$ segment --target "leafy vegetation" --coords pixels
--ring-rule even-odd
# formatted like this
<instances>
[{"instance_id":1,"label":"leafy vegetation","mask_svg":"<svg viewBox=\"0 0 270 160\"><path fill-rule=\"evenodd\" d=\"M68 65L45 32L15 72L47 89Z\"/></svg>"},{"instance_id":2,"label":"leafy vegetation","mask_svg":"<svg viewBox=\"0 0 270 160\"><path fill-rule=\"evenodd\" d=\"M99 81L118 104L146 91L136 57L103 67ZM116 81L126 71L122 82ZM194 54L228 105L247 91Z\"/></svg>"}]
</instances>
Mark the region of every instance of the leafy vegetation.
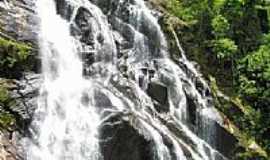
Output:
<instances>
[{"instance_id":1,"label":"leafy vegetation","mask_svg":"<svg viewBox=\"0 0 270 160\"><path fill-rule=\"evenodd\" d=\"M15 119L14 115L10 114L2 108L13 104L14 102L14 100L10 97L9 92L5 83L1 81L0 82L0 109L1 107L0 114L0 129L9 129L14 123L15 125Z\"/></svg>"},{"instance_id":2,"label":"leafy vegetation","mask_svg":"<svg viewBox=\"0 0 270 160\"><path fill-rule=\"evenodd\" d=\"M225 17L221 15L219 15L215 16L212 20L211 25L213 29L213 33L217 36L215 37L225 37L229 31L230 27L230 25L228 21Z\"/></svg>"},{"instance_id":3,"label":"leafy vegetation","mask_svg":"<svg viewBox=\"0 0 270 160\"><path fill-rule=\"evenodd\" d=\"M222 39L213 40L212 45L213 43L213 48L212 48L214 53L215 53L218 59L223 59L221 60L227 59L231 59L233 55L237 52L237 47L234 42L230 39L226 38L220 38Z\"/></svg>"},{"instance_id":4,"label":"leafy vegetation","mask_svg":"<svg viewBox=\"0 0 270 160\"><path fill-rule=\"evenodd\" d=\"M19 76L20 72L28 67L27 62L28 59L30 55L31 48L29 45L22 43L15 42L8 40L4 39L0 37L0 74L3 76L14 78L13 77Z\"/></svg>"},{"instance_id":5,"label":"leafy vegetation","mask_svg":"<svg viewBox=\"0 0 270 160\"><path fill-rule=\"evenodd\" d=\"M239 73L238 76L238 85L239 83L238 91L241 96L247 101L251 104L256 111L259 112L259 116L258 120L256 124L251 132L269 151L270 149L270 120L269 122L270 114L270 107L269 109L270 103L270 46L268 41L264 41L264 42L259 48L259 49L246 55L245 57L239 60L239 64L237 65Z\"/></svg>"}]
</instances>

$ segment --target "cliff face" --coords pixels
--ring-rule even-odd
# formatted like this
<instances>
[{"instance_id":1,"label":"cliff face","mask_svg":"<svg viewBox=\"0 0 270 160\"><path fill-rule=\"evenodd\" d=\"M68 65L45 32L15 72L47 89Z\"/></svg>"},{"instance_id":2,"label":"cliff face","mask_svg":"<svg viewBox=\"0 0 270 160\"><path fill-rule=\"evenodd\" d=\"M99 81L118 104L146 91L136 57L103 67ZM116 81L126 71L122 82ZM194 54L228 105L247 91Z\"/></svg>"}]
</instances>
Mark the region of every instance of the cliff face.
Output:
<instances>
[{"instance_id":1,"label":"cliff face","mask_svg":"<svg viewBox=\"0 0 270 160\"><path fill-rule=\"evenodd\" d=\"M20 0L16 1L8 0L2 0L0 8L1 8L0 24L1 30L1 35L8 38L13 38L17 40L18 41L29 42L33 44L36 44L37 40L38 28L38 20L35 13L35 9L33 1L29 0Z\"/></svg>"},{"instance_id":2,"label":"cliff face","mask_svg":"<svg viewBox=\"0 0 270 160\"><path fill-rule=\"evenodd\" d=\"M3 123L0 121L1 132L2 156L9 159L23 159L22 154L23 150L18 142L23 137L31 137L29 130L29 126L33 118L33 113L37 105L37 97L39 93L39 89L42 82L40 74L40 60L38 54L38 37L39 31L38 26L39 20L35 11L34 0L2 0L0 3L0 34L3 44L0 43L0 57L2 62L6 58L10 58L14 59L14 63L9 61L3 63L7 69L0 72L0 111L1 117L6 118L8 114L11 118ZM112 86L125 95L139 106L139 99L135 99L140 94L132 90L137 87L131 82L133 78L127 71L134 69L126 63L127 59L127 55L133 46L136 33L139 32L145 36L143 40L145 44L149 47L149 51L140 51L155 53L158 58L161 51L155 48L162 48L159 33L150 21L145 16L137 32L132 27L138 24L132 24L126 14L133 14L128 12L130 2L115 4L119 1L105 1L101 0L91 2L99 7L105 15L109 17L108 23L114 31L114 40L117 46L117 57L120 73L114 76L120 78L119 82L115 82L111 79ZM132 113L125 113L124 117L130 119L116 127L108 125L101 128L101 137L105 140L101 142L101 151L104 155L105 159L112 159L121 160L129 159L136 160L149 159L153 158L151 150L153 146L153 142L146 139L134 129L135 121ZM199 104L194 96L189 91L192 85L187 82L183 82L186 86L185 93L187 97L188 111L188 119L189 127L201 138L222 154L230 159L236 154L235 150L239 141L239 137L230 131L229 119L222 116L222 120L208 120L206 124L198 122L204 118L198 116L196 108ZM71 34L90 49L82 54L84 65L84 72L85 76L95 76L96 72L106 73L108 69L106 70L94 68L92 64L103 60L108 61L112 60L111 49L107 46L101 49L109 52L101 52L96 56L90 51L95 42L95 36L99 44L104 45L107 39L101 34L97 36L93 34L97 22L93 22L93 13L88 9L80 6L75 13L74 25L71 26ZM148 86L146 93L151 99L158 114L164 114L169 112L169 98L172 94L172 87L174 84L171 79L169 69L163 67L166 74L150 65L146 65L141 68L142 73L146 72L147 76L140 77L139 84L141 88ZM172 61L176 61L181 55L178 51L177 41L180 34L183 30L175 30L171 23L176 21L179 26L184 26L179 19L175 19L167 16L166 10L161 6L157 5L156 1L147 1L149 7L154 9L152 14L159 18L160 23L168 41ZM215 103L216 94L223 98L215 88L209 88L204 85L197 76L191 74L191 78L196 82L196 88L208 96L214 98L209 100L209 107ZM161 123L168 127L172 135L196 148L189 136L171 123L167 122L161 117ZM74 13L75 7L66 3L64 0L59 0L57 3L57 11L63 18L69 21ZM113 106L109 96L97 89L94 96L98 101L95 102L97 106ZM116 115L107 121L116 122L121 121L124 115ZM151 75L161 74L163 77L156 82L151 82ZM167 135L161 135L168 146L173 147L171 140ZM188 68L184 63L179 62L180 68L188 73L192 72ZM214 129L213 137L207 133L209 123ZM18 56L6 56L6 53L10 51L10 48L15 48L12 54L18 54ZM186 155L192 154L188 149L183 146ZM162 62L157 61L156 64L162 66ZM224 159L217 154L215 158ZM106 140L107 136L115 138ZM26 55L25 58L20 58L20 55ZM6 98L2 98L3 92ZM120 10L116 7L120 5ZM205 150L210 149L205 146ZM140 55L135 58L141 58ZM219 116L216 112L213 114ZM173 93L177 94L177 90ZM199 132L202 130L206 132Z\"/></svg>"},{"instance_id":3,"label":"cliff face","mask_svg":"<svg viewBox=\"0 0 270 160\"><path fill-rule=\"evenodd\" d=\"M1 133L1 148L0 146L1 153L0 155L2 159L23 159L19 154L21 149L19 143L19 138L26 135L26 127L29 123L34 106L36 106L36 102L35 97L37 96L39 87L38 76L36 76L37 69L36 67L39 62L37 52L37 28L38 30L37 24L38 20L34 11L34 5L32 1L16 0L2 0L0 3L0 57L1 64L0 83L0 95Z\"/></svg>"},{"instance_id":4,"label":"cliff face","mask_svg":"<svg viewBox=\"0 0 270 160\"><path fill-rule=\"evenodd\" d=\"M4 0L0 2L0 19L1 57L1 81L3 85L6 84L6 89L13 91L10 96L14 99L22 100L25 102L19 102L22 109L17 109L22 111L21 116L25 119L29 119L30 117L26 112L27 108L33 108L31 107L21 106L23 105L27 105L27 100L23 100L25 98L27 99L38 93L34 91L37 86L34 84L36 79L39 79L34 75L39 72L38 69L40 64L38 56L37 36L38 34L38 19L35 12L34 2L30 0L8 1Z\"/></svg>"}]
</instances>

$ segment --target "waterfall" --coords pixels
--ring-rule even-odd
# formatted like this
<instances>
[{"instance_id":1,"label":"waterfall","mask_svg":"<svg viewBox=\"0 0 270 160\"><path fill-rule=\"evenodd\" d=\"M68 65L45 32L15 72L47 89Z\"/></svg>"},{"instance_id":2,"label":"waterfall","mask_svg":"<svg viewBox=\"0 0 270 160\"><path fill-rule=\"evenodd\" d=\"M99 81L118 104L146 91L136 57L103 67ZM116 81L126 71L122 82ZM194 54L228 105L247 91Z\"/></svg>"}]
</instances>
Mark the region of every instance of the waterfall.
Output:
<instances>
[{"instance_id":1,"label":"waterfall","mask_svg":"<svg viewBox=\"0 0 270 160\"><path fill-rule=\"evenodd\" d=\"M31 127L33 134L32 142L27 148L27 159L32 160L128 160L226 160L224 156L215 149L215 143L210 136L215 135L215 130L210 122L215 121L219 122L220 118L211 104L210 90L206 83L190 61L188 61L175 33L175 37L182 57L176 62L171 60L166 38L161 29L154 12L148 9L142 0L37 0L37 9L40 20L40 31L39 40L42 63L43 84L40 91L38 104ZM131 135L126 139L121 139L127 135Z\"/></svg>"},{"instance_id":2,"label":"waterfall","mask_svg":"<svg viewBox=\"0 0 270 160\"><path fill-rule=\"evenodd\" d=\"M41 0L37 2L38 12L41 19L40 30L40 43L44 81L43 85L40 91L40 95L39 99L35 124L38 129L38 139L37 137L38 146L30 147L30 152L29 159L46 160L75 159L80 160L91 159L95 160L99 158L99 151L97 129L100 118L92 106L91 102L84 102L85 97L91 95L88 88L91 88L91 82L86 82L82 76L82 65L77 50L77 45L75 39L70 36L69 26L67 22L58 15L56 13L55 5L53 0Z\"/></svg>"}]
</instances>

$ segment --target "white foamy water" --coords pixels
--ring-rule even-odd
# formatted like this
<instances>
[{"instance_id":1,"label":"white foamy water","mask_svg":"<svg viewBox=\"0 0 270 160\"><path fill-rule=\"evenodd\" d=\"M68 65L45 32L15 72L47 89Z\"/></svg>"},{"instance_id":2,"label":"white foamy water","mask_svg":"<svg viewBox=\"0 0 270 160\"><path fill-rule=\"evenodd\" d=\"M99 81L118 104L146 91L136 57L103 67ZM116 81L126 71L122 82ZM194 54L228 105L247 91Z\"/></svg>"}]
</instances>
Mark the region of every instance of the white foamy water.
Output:
<instances>
[{"instance_id":1,"label":"white foamy water","mask_svg":"<svg viewBox=\"0 0 270 160\"><path fill-rule=\"evenodd\" d=\"M37 145L33 145L30 147L27 159L32 160L62 160L66 159L71 160L96 160L100 157L97 130L99 121L99 117L92 106L90 101L84 101L85 97L91 96L90 90L91 86L91 82L84 80L82 73L82 64L78 56L76 41L70 36L69 23L56 14L55 4L53 0L39 0L37 3L37 8L40 19L41 17L40 32L40 43L42 63L42 68L44 81L41 90L37 109L34 121L34 126L39 129L36 137Z\"/></svg>"}]
</instances>

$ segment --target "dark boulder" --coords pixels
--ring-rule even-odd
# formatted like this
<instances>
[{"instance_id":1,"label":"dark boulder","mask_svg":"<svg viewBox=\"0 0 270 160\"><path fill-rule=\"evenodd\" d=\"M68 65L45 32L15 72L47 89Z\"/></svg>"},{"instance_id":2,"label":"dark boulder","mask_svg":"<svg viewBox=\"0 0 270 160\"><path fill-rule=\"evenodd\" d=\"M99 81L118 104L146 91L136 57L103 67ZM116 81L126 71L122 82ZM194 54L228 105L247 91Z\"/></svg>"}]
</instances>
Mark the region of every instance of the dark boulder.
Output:
<instances>
[{"instance_id":1,"label":"dark boulder","mask_svg":"<svg viewBox=\"0 0 270 160\"><path fill-rule=\"evenodd\" d=\"M80 33L79 33L81 37L80 41L88 45L93 45L94 43L94 39L93 26L95 19L94 21L93 16L89 10L85 8L81 7L77 11L75 19L75 24L76 24L78 28Z\"/></svg>"},{"instance_id":2,"label":"dark boulder","mask_svg":"<svg viewBox=\"0 0 270 160\"><path fill-rule=\"evenodd\" d=\"M104 160L154 160L153 157L152 146L153 144L149 141L145 140L143 136L141 135L132 127L126 122L122 122L121 124L112 126L110 125L103 126L101 129L101 150L103 157L104 155ZM110 123L113 123L113 120L110 120Z\"/></svg>"},{"instance_id":3,"label":"dark boulder","mask_svg":"<svg viewBox=\"0 0 270 160\"><path fill-rule=\"evenodd\" d=\"M169 112L168 94L168 90L167 87L161 84L153 82L150 82L147 89L147 94L156 102L155 105L157 111L160 112Z\"/></svg>"},{"instance_id":4,"label":"dark boulder","mask_svg":"<svg viewBox=\"0 0 270 160\"><path fill-rule=\"evenodd\" d=\"M192 98L187 95L186 94L187 102L188 118L189 123L193 125L196 125L197 121L196 123L197 119L197 106Z\"/></svg>"},{"instance_id":5,"label":"dark boulder","mask_svg":"<svg viewBox=\"0 0 270 160\"><path fill-rule=\"evenodd\" d=\"M63 18L69 21L71 20L71 17L74 10L74 7L66 2L66 0L57 0L55 1L56 3L57 14L61 15Z\"/></svg>"},{"instance_id":6,"label":"dark boulder","mask_svg":"<svg viewBox=\"0 0 270 160\"><path fill-rule=\"evenodd\" d=\"M235 151L237 147L238 141L235 136L230 133L222 126L214 120L205 117L201 117L201 114L199 118L199 123L197 127L197 135L202 139L208 143L211 147L219 152L219 153L228 158L233 158L234 154L234 150ZM217 160L219 160L218 157Z\"/></svg>"},{"instance_id":7,"label":"dark boulder","mask_svg":"<svg viewBox=\"0 0 270 160\"><path fill-rule=\"evenodd\" d=\"M216 133L216 149L225 156L229 158L232 158L234 156L234 152L237 146L238 142L238 141L235 136L231 134L221 126L217 123L215 123Z\"/></svg>"}]
</instances>

